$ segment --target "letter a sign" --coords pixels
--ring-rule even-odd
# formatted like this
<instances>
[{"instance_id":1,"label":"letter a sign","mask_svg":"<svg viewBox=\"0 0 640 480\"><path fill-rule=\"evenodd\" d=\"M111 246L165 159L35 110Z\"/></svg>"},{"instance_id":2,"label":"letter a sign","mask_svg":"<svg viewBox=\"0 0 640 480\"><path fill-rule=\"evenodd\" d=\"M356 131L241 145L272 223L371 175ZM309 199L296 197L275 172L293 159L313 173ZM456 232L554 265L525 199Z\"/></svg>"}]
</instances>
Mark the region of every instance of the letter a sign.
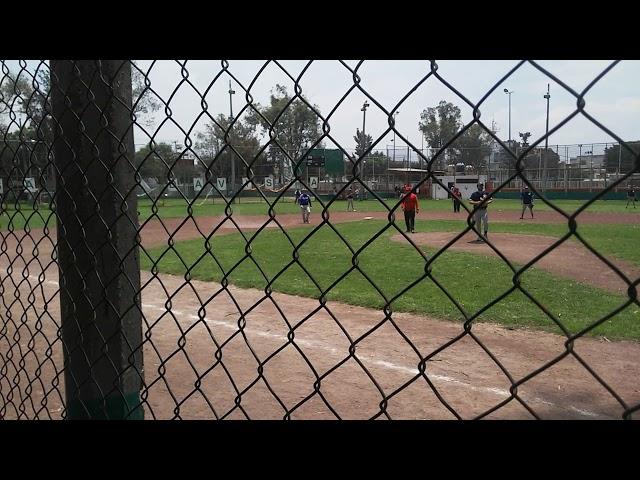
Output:
<instances>
[{"instance_id":1,"label":"letter a sign","mask_svg":"<svg viewBox=\"0 0 640 480\"><path fill-rule=\"evenodd\" d=\"M33 177L29 177L24 179L24 188L28 190L30 192L37 192L37 189L35 185L35 181Z\"/></svg>"},{"instance_id":2,"label":"letter a sign","mask_svg":"<svg viewBox=\"0 0 640 480\"><path fill-rule=\"evenodd\" d=\"M216 181L217 182L216 185L219 191L226 191L227 188L226 183L226 178L217 178Z\"/></svg>"},{"instance_id":3,"label":"letter a sign","mask_svg":"<svg viewBox=\"0 0 640 480\"><path fill-rule=\"evenodd\" d=\"M200 178L193 178L193 180L194 190L197 192L201 190L203 186L204 181Z\"/></svg>"},{"instance_id":4,"label":"letter a sign","mask_svg":"<svg viewBox=\"0 0 640 480\"><path fill-rule=\"evenodd\" d=\"M309 184L310 188L315 189L317 189L318 185L318 177L309 177Z\"/></svg>"}]
</instances>

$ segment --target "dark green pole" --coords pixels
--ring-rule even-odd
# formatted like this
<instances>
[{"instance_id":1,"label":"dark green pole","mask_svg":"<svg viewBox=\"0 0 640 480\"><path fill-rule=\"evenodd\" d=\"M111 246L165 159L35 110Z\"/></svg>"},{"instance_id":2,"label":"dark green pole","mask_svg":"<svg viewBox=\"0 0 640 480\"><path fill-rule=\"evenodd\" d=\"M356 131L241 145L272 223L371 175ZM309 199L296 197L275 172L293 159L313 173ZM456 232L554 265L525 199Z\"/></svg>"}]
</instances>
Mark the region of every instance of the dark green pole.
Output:
<instances>
[{"instance_id":1,"label":"dark green pole","mask_svg":"<svg viewBox=\"0 0 640 480\"><path fill-rule=\"evenodd\" d=\"M134 145L131 111L132 100L131 67L129 61L51 61L52 83L52 113L56 128L54 147L57 182L56 203L61 315L66 406L66 419L143 419L144 413L140 401L140 393L143 383L142 333L137 206L133 163Z\"/></svg>"}]
</instances>

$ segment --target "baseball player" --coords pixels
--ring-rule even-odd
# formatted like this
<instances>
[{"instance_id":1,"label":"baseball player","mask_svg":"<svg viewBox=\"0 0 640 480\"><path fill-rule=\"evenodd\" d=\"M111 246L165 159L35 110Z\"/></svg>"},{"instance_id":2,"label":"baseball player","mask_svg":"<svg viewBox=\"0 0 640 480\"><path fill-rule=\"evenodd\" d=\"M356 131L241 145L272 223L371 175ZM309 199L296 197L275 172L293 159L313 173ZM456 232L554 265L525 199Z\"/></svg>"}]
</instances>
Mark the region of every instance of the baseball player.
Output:
<instances>
[{"instance_id":1,"label":"baseball player","mask_svg":"<svg viewBox=\"0 0 640 480\"><path fill-rule=\"evenodd\" d=\"M479 236L478 242L485 242L488 234L488 217L487 208L490 203L492 203L493 199L487 199L488 195L488 192L484 191L484 185L480 182L477 186L478 190L470 196L470 203L476 207L476 208L473 214L473 220L478 233L484 232L484 236Z\"/></svg>"},{"instance_id":2,"label":"baseball player","mask_svg":"<svg viewBox=\"0 0 640 480\"><path fill-rule=\"evenodd\" d=\"M454 185L451 192L453 203L454 212L460 213L460 207L462 199L461 198L461 193L458 187Z\"/></svg>"},{"instance_id":3,"label":"baseball player","mask_svg":"<svg viewBox=\"0 0 640 480\"><path fill-rule=\"evenodd\" d=\"M351 210L355 212L356 211L354 207L353 201L354 195L352 188L350 187L347 192L346 198L347 200L347 211Z\"/></svg>"},{"instance_id":4,"label":"baseball player","mask_svg":"<svg viewBox=\"0 0 640 480\"><path fill-rule=\"evenodd\" d=\"M309 223L309 217L311 209L311 198L306 191L301 193L299 199L298 197L298 202L301 208L303 223Z\"/></svg>"},{"instance_id":5,"label":"baseball player","mask_svg":"<svg viewBox=\"0 0 640 480\"><path fill-rule=\"evenodd\" d=\"M631 184L628 188L627 193L627 203L625 207L626 210L627 206L628 208L629 202L633 202L633 207L636 208L636 196L634 187Z\"/></svg>"},{"instance_id":6,"label":"baseball player","mask_svg":"<svg viewBox=\"0 0 640 480\"><path fill-rule=\"evenodd\" d=\"M527 185L524 185L523 190L521 193L522 209L521 215L520 219L523 219L524 213L527 208L529 208L532 220L534 218L533 211L534 204L533 199L534 201L534 196L533 192L530 192Z\"/></svg>"},{"instance_id":7,"label":"baseball player","mask_svg":"<svg viewBox=\"0 0 640 480\"><path fill-rule=\"evenodd\" d=\"M407 231L406 229L407 234L408 232L415 233L415 214L419 212L419 205L418 198L415 194L411 192L411 188L408 184L404 189L406 193L401 201L401 207L404 213L405 220Z\"/></svg>"}]
</instances>

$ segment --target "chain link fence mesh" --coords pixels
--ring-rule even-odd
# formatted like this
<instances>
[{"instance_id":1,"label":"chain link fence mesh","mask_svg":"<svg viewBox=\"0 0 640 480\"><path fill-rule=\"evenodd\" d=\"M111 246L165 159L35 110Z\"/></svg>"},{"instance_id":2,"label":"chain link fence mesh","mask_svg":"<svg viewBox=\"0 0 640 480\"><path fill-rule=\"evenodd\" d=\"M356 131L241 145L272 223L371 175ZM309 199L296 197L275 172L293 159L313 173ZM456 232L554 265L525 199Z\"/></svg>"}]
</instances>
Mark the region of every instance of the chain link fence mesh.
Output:
<instances>
[{"instance_id":1,"label":"chain link fence mesh","mask_svg":"<svg viewBox=\"0 0 640 480\"><path fill-rule=\"evenodd\" d=\"M48 62L0 62L0 111L3 121L0 174L2 180L0 312L0 419L131 418L181 418L247 419L252 418L631 418L640 406L635 375L622 387L619 378L601 374L601 366L618 344L589 337L594 331L637 303L637 280L593 245L579 227L587 209L638 173L638 149L601 124L587 109L587 93L619 62L612 62L579 93L536 62L519 62L475 104L454 87L431 60L427 73L389 110L370 93L360 74L364 62L340 64L353 82L329 112L322 112L304 96L305 73L314 63L310 61L296 77L277 61L266 61L247 85L235 74L229 61L221 61L205 91L196 87L189 76L189 61L175 61L182 78L167 96L155 90L149 76L158 63L143 68L133 62L66 62L66 80ZM498 257L510 283L503 291L496 287L478 308L459 296L437 266L467 234L477 233L472 205L463 204L467 222L437 248L425 249L404 227L400 200L385 196L364 177L366 161L390 132L405 145L424 171L411 185L412 193L434 184L452 192L437 170L446 151L474 125L479 125L513 160L514 170L500 173L489 199L515 184L527 184L539 200L561 217L566 229L527 262L513 262L489 235L485 242ZM583 116L615 140L633 163L572 212L563 210L542 191L538 170L528 171L523 159L576 116ZM484 123L480 113L486 99L527 63L575 98L576 109L539 139L516 154ZM572 327L523 280L551 253L571 240L583 245L624 288L618 304ZM394 112L425 82L439 82L473 111L473 119L428 156L396 127ZM388 127L359 155L332 135L331 121L346 99L357 92L388 117ZM335 181L332 195L321 195L302 168L311 151L324 145L341 150L347 162L344 181ZM556 332L505 329L479 322L519 294ZM411 248L415 277L399 278L392 289L371 268L371 254L381 263L393 263L379 243L391 233ZM252 87L267 67L277 69L294 84L294 93L268 112L253 100ZM344 229L341 200L352 188L365 193L376 205L366 238ZM458 322L440 322L401 302L427 283L442 304L454 310ZM207 103L207 94L231 78L236 95L247 100L235 116L214 115ZM286 112L298 108L312 115L318 132L291 148L294 132L286 130ZM284 209L297 187L310 192L318 221L302 229L297 215ZM187 88L201 109L190 125L175 120L175 94ZM319 240L332 245L328 250L346 254L343 271L323 269L333 256L317 263L306 261ZM578 406L570 392L573 375L600 392L592 412ZM544 338L555 346L529 365L515 365L510 350L536 349L534 338ZM168 123L184 134L184 144L164 151L156 138ZM247 124L265 130L266 140L245 146ZM194 132L203 120L217 133L216 144ZM377 294L376 308L365 308L357 295L365 290ZM293 275L305 288L282 288L285 276ZM142 176L152 168L165 180L152 185ZM125 110L127 125L113 125L113 112ZM162 118L153 126L144 115L155 109ZM81 392L89 392L96 403L90 406ZM514 335L508 348L498 338ZM178 202L178 215L166 214ZM181 247L188 240L194 251ZM188 183L196 175L201 183Z\"/></svg>"}]
</instances>

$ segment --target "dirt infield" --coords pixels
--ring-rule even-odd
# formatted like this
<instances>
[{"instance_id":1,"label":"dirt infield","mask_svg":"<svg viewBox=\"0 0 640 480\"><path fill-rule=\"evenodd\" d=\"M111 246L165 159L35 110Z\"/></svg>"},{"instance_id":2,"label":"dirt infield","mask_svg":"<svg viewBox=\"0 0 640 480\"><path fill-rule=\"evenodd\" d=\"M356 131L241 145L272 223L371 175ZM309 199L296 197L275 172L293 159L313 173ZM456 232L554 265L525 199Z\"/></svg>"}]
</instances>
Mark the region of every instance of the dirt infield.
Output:
<instances>
[{"instance_id":1,"label":"dirt infield","mask_svg":"<svg viewBox=\"0 0 640 480\"><path fill-rule=\"evenodd\" d=\"M331 302L326 305L354 341L359 338L353 356L349 356L350 341L316 300L277 293L268 298L261 290L228 288L240 308L240 312L220 284L192 281L192 288L181 288L184 279L166 274L153 279L148 272L142 272L142 305L145 318L144 331L149 336L145 344L146 418L174 418L195 419L232 418L282 419L288 409L292 419L365 419L380 414L380 402L387 396L386 414L395 419L451 419L456 418L438 399L423 377L418 376L419 358L389 322L362 339L384 316L378 311ZM5 419L38 412L39 418L60 418L62 408L61 388L53 393L43 408L40 402L62 364L61 341L54 342L50 360L46 360L47 338L55 340L58 321L58 285L52 269L36 290L38 297L25 319L17 303L11 309L15 323L9 323L5 337L0 338L0 351L6 358L10 349L14 359L25 357L22 367L13 359L5 376L0 376L0 392L12 400L5 412ZM474 418L511 397L509 402L485 418L525 419L534 417L510 394L511 381L468 334L427 362L426 374L441 397L462 418ZM620 418L623 408L571 354L517 388L517 395L542 419L603 419ZM510 330L491 324L475 324L473 331L516 381L562 355L565 350L561 336L524 330ZM639 403L640 345L634 342L611 342L583 337L574 344L574 351L629 404ZM409 314L394 314L392 319L424 356L463 331L461 324ZM18 290L23 300L38 279L31 273ZM34 320L46 300L49 313L41 318L40 335L34 335ZM274 301L295 329L292 341L287 340L290 332ZM319 394L313 389L318 377L341 364L319 382ZM171 314L164 305L168 297L165 288L172 297ZM215 352L222 345L220 362L216 363ZM238 326L242 311L244 318L242 334ZM28 384L34 387L28 399L25 391ZM206 304L205 310L195 294L196 290ZM382 393L366 374L373 376ZM412 383L395 394L407 381Z\"/></svg>"},{"instance_id":2,"label":"dirt infield","mask_svg":"<svg viewBox=\"0 0 640 480\"><path fill-rule=\"evenodd\" d=\"M601 260L580 243L569 239L536 262L535 267L540 268L560 277L577 281L623 295L628 288L625 282ZM557 241L557 238L537 235L526 235L499 233L490 234L490 241L508 260L522 265L526 264ZM469 232L448 248L454 251L462 251L499 258L496 252L488 244L475 242L477 237L474 232ZM453 232L425 232L413 234L410 237L415 244L436 247L443 247L457 235ZM623 273L633 280L640 277L640 268L618 259L609 258ZM395 241L406 243L406 238L400 234L390 237Z\"/></svg>"},{"instance_id":3,"label":"dirt infield","mask_svg":"<svg viewBox=\"0 0 640 480\"><path fill-rule=\"evenodd\" d=\"M380 414L381 402L387 396L386 411L391 418L424 419L455 418L417 371L420 359L389 321L366 336L384 317L383 312L329 301L327 306L356 344L353 356L349 353L351 342L317 300L276 293L267 298L262 290L233 288L223 289L216 283L193 281L185 289L182 277L141 272L145 341L146 418L164 418L282 418L289 409L293 419L368 418ZM59 324L58 271L51 259L54 241L40 238L34 230L28 235L3 235L0 263L3 291L1 310L4 323L0 336L0 350L7 367L0 375L0 403L7 404L3 417L59 418L62 412L63 388L54 388L44 405L40 402L63 366L60 340L55 340ZM471 336L467 335L428 361L426 375L445 402L463 418L473 418L506 400L512 400L485 418L515 419L534 418L510 393L512 383ZM517 388L517 395L541 418L574 419L619 419L624 408L571 353ZM474 325L472 330L516 381L566 353L562 336L537 331L515 330L485 323ZM630 406L640 403L640 344L631 341L609 342L603 339L579 338L572 349ZM461 324L413 314L393 313L392 319L424 356L464 331ZM190 219L173 239L177 240L209 234L221 217ZM167 231L152 222L141 231L145 246L165 243L174 228L170 220ZM240 228L259 228L263 217L238 217ZM356 220L376 214L348 214L331 216L331 221ZM297 214L276 217L287 227L302 222ZM295 331L290 342L291 333L275 302ZM218 364L214 353L222 345L222 357ZM225 233L236 229L227 222L222 228ZM424 236L425 243L445 241ZM35 263L33 239L39 243ZM171 313L163 305L171 297ZM521 252L510 252L516 262ZM549 239L536 239L542 247ZM318 383L317 378L332 370Z\"/></svg>"}]
</instances>

